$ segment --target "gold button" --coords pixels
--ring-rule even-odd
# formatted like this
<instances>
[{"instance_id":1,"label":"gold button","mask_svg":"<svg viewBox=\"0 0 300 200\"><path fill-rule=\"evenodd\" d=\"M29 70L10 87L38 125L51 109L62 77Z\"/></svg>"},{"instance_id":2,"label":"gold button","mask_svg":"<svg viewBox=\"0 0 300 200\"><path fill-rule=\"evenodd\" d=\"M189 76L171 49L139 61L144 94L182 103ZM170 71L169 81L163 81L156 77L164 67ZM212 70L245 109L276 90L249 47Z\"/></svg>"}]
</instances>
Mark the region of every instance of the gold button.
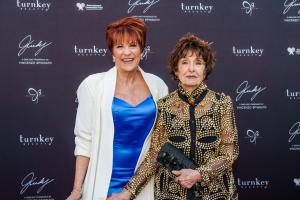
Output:
<instances>
[{"instance_id":1,"label":"gold button","mask_svg":"<svg viewBox=\"0 0 300 200\"><path fill-rule=\"evenodd\" d=\"M200 104L201 107L204 107L205 106L205 102L202 101Z\"/></svg>"},{"instance_id":2,"label":"gold button","mask_svg":"<svg viewBox=\"0 0 300 200\"><path fill-rule=\"evenodd\" d=\"M178 100L176 103L175 101L175 105L178 109L180 106L180 102Z\"/></svg>"}]
</instances>

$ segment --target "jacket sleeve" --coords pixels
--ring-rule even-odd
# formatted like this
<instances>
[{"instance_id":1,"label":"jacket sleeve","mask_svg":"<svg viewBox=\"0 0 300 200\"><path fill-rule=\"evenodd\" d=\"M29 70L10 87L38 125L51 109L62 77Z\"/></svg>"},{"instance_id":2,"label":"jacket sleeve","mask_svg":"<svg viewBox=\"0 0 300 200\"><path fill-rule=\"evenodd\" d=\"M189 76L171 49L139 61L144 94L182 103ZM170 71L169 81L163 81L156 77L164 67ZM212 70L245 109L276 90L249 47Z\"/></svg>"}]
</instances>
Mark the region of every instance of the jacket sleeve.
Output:
<instances>
[{"instance_id":1,"label":"jacket sleeve","mask_svg":"<svg viewBox=\"0 0 300 200\"><path fill-rule=\"evenodd\" d=\"M224 173L225 169L231 169L234 161L236 160L239 151L238 146L238 140L237 131L234 114L232 102L229 96L224 98L221 107L221 131L220 138L221 140L218 151L218 156L215 157L209 160L205 164L201 166L197 169L202 176L202 184L205 185L209 183L211 177L214 177Z\"/></svg>"},{"instance_id":2,"label":"jacket sleeve","mask_svg":"<svg viewBox=\"0 0 300 200\"><path fill-rule=\"evenodd\" d=\"M75 150L74 154L76 155L80 155L88 157L90 157L91 150L92 132L93 117L92 112L93 114L94 101L88 82L88 78L86 78L80 85L77 91L78 105L76 117L75 127L74 131L75 135Z\"/></svg>"}]
</instances>

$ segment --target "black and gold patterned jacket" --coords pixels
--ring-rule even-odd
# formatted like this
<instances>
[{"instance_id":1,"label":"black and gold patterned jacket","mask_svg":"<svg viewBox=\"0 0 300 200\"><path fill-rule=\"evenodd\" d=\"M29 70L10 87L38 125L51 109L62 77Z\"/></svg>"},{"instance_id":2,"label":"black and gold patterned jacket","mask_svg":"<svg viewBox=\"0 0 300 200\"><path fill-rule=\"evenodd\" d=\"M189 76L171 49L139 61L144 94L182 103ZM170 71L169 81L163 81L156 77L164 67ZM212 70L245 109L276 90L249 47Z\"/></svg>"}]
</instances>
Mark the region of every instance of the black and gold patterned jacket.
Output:
<instances>
[{"instance_id":1,"label":"black and gold patterned jacket","mask_svg":"<svg viewBox=\"0 0 300 200\"><path fill-rule=\"evenodd\" d=\"M232 102L229 96L222 95L208 89L204 83L201 83L198 88L189 95L179 84L179 88L158 102L158 117L152 135L150 151L147 154L145 159L137 170L134 176L125 187L134 196L140 192L147 181L155 174L155 200L165 200L169 199L176 200L182 200L189 199L189 190L182 188L179 184L174 181L174 175L165 168L156 162L156 158L161 146L167 141L183 151L186 156L193 160L199 166L197 169L200 173L202 177L200 184L200 193L203 200L208 200L221 199L228 200L237 199L236 188L232 171L232 165L238 155L238 141Z\"/></svg>"}]
</instances>

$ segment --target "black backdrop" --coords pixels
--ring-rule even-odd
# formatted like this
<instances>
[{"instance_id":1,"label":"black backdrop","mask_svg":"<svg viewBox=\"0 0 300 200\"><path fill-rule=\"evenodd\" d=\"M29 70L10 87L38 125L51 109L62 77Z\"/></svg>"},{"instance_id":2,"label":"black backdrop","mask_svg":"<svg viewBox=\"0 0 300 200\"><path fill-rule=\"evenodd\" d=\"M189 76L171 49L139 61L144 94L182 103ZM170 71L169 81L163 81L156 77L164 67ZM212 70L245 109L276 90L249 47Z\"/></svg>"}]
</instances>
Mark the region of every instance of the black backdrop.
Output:
<instances>
[{"instance_id":1,"label":"black backdrop","mask_svg":"<svg viewBox=\"0 0 300 200\"><path fill-rule=\"evenodd\" d=\"M74 141L73 130L77 104L75 92L80 82L90 74L105 71L113 65L111 57L107 49L104 38L104 31L107 24L117 19L127 16L137 16L146 21L149 30L146 49L141 66L146 71L154 73L163 78L172 91L177 86L171 79L166 68L167 58L176 41L186 32L192 32L201 36L212 44L217 54L217 65L208 82L209 87L217 91L222 91L233 98L239 132L240 155L234 166L236 181L241 199L300 199L300 164L299 160L300 146L300 83L299 79L300 71L300 0L230 0L71 0L0 0L0 14L1 114L1 199L9 200L20 199L64 199L71 190L74 170Z\"/></svg>"}]
</instances>

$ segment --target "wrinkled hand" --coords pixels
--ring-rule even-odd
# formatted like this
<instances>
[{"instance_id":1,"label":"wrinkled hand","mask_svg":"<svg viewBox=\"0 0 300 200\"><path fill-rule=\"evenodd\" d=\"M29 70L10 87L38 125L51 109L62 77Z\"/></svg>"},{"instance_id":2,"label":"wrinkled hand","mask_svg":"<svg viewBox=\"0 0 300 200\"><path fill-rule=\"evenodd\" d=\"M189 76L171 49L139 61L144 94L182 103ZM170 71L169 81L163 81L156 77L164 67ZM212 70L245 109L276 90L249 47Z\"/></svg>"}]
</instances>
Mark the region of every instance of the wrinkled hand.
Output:
<instances>
[{"instance_id":1,"label":"wrinkled hand","mask_svg":"<svg viewBox=\"0 0 300 200\"><path fill-rule=\"evenodd\" d=\"M112 197L111 195L107 200L130 200L131 197L131 193L129 192L125 189L123 189L123 191L119 193L112 193Z\"/></svg>"},{"instance_id":2,"label":"wrinkled hand","mask_svg":"<svg viewBox=\"0 0 300 200\"><path fill-rule=\"evenodd\" d=\"M176 176L175 181L180 184L183 188L190 189L196 182L200 181L201 177L200 173L196 170L188 169L183 169L179 170L173 170L172 173Z\"/></svg>"},{"instance_id":3,"label":"wrinkled hand","mask_svg":"<svg viewBox=\"0 0 300 200\"><path fill-rule=\"evenodd\" d=\"M80 200L82 196L82 193L81 192L77 190L73 190L69 196L66 200Z\"/></svg>"}]
</instances>

